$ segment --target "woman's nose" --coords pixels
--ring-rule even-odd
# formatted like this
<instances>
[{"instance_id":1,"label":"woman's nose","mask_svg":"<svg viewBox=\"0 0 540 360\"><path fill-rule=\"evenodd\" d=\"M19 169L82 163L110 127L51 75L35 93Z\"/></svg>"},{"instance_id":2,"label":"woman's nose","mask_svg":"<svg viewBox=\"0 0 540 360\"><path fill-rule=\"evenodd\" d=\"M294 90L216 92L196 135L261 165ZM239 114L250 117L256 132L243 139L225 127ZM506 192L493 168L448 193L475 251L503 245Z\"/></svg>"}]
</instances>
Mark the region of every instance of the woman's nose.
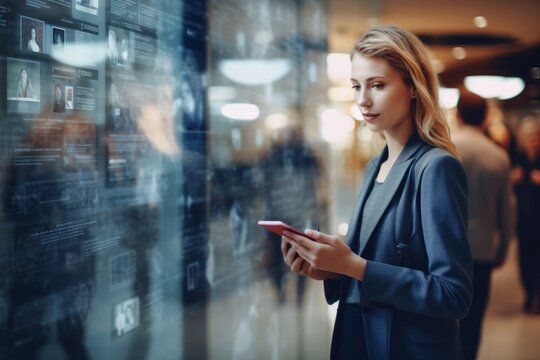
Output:
<instances>
[{"instance_id":1,"label":"woman's nose","mask_svg":"<svg viewBox=\"0 0 540 360\"><path fill-rule=\"evenodd\" d=\"M365 91L361 90L359 92L358 90L356 101L357 106L362 110L362 108L366 108L370 106L371 106L371 101L367 95Z\"/></svg>"}]
</instances>

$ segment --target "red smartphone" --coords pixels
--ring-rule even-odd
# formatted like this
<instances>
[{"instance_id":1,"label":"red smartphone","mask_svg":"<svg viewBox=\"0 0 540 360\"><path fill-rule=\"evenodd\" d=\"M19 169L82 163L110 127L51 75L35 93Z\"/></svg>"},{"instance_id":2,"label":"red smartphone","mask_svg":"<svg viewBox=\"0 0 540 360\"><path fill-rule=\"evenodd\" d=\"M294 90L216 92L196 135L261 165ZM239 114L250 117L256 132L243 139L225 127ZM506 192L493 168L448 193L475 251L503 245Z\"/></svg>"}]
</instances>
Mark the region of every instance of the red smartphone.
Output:
<instances>
[{"instance_id":1,"label":"red smartphone","mask_svg":"<svg viewBox=\"0 0 540 360\"><path fill-rule=\"evenodd\" d=\"M262 226L268 230L280 235L284 235L282 231L288 231L296 234L301 235L310 239L316 241L315 239L311 238L304 233L304 232L289 225L281 221L268 221L260 220L259 222L258 220L258 225Z\"/></svg>"}]
</instances>

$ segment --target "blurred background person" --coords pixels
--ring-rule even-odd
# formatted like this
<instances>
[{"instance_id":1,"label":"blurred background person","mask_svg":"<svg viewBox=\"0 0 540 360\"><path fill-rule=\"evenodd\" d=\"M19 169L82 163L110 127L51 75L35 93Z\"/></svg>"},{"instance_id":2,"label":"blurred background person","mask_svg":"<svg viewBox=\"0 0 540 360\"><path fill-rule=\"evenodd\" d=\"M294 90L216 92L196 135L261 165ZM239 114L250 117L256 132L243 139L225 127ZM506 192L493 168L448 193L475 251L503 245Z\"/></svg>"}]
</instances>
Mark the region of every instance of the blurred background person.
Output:
<instances>
[{"instance_id":1,"label":"blurred background person","mask_svg":"<svg viewBox=\"0 0 540 360\"><path fill-rule=\"evenodd\" d=\"M518 129L518 146L519 150L512 173L512 178L517 200L517 229L519 244L519 253L521 281L525 291L525 301L522 309L527 313L540 313L540 184L540 120L534 116L527 116L521 122Z\"/></svg>"},{"instance_id":2,"label":"blurred background person","mask_svg":"<svg viewBox=\"0 0 540 360\"><path fill-rule=\"evenodd\" d=\"M517 141L512 129L508 124L501 121L494 122L490 122L484 130L485 135L499 146L505 150L508 155L510 159L511 164L513 165L515 161L517 152Z\"/></svg>"},{"instance_id":3,"label":"blurred background person","mask_svg":"<svg viewBox=\"0 0 540 360\"><path fill-rule=\"evenodd\" d=\"M501 266L504 262L513 232L513 196L510 179L510 161L505 151L484 135L483 131L486 123L486 101L479 96L464 90L461 94L457 107L458 113L458 127L451 136L460 154L462 163L466 171L468 179L469 209L468 238L473 258L473 301L468 315L460 321L462 342L466 359L471 360L476 358L481 336L483 319L488 304L492 270Z\"/></svg>"}]
</instances>

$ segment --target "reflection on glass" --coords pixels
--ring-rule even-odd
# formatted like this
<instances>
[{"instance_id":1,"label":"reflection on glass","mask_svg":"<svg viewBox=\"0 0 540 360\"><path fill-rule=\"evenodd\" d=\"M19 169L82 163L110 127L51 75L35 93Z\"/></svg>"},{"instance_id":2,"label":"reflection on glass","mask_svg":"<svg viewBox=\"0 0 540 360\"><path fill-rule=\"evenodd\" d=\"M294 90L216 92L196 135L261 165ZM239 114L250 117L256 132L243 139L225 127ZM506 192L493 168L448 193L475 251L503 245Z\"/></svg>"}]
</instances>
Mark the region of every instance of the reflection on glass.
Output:
<instances>
[{"instance_id":1,"label":"reflection on glass","mask_svg":"<svg viewBox=\"0 0 540 360\"><path fill-rule=\"evenodd\" d=\"M324 225L318 210L319 189L315 150L303 135L308 118L314 118L315 106L305 102L320 100L308 95L322 71L325 32L302 23L305 14L323 14L323 2L318 0L297 4L285 2L234 0L221 1L131 0L0 1L0 36L4 41L0 51L4 96L0 101L0 191L1 195L0 226L4 243L0 255L0 352L8 359L68 359L261 358L296 358L305 353L302 340L288 341L280 330L286 327L297 333L306 328L303 318L324 327L324 318L305 315L315 302L306 303L309 285L286 271L275 252L279 241L271 240L255 223L266 216L290 220L299 226ZM228 104L249 104L229 112L219 112Z\"/></svg>"}]
</instances>

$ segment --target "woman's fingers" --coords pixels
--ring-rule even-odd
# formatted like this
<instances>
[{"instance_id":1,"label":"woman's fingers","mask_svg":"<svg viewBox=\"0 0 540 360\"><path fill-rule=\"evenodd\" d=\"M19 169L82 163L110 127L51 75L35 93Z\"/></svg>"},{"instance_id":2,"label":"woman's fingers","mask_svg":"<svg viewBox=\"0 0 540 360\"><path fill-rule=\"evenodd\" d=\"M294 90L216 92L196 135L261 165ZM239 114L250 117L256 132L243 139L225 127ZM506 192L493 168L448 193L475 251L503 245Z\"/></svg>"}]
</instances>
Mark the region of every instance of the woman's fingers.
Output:
<instances>
[{"instance_id":1,"label":"woman's fingers","mask_svg":"<svg viewBox=\"0 0 540 360\"><path fill-rule=\"evenodd\" d=\"M285 259L287 255L288 251L289 247L290 249L290 244L285 236L282 236L281 245L281 250L283 258Z\"/></svg>"},{"instance_id":2,"label":"woman's fingers","mask_svg":"<svg viewBox=\"0 0 540 360\"><path fill-rule=\"evenodd\" d=\"M310 229L306 229L308 230L305 230L305 233L308 237L313 239L319 242L327 244L333 246L335 245L336 241L339 241L336 237L328 234L322 233L322 232Z\"/></svg>"},{"instance_id":3,"label":"woman's fingers","mask_svg":"<svg viewBox=\"0 0 540 360\"><path fill-rule=\"evenodd\" d=\"M297 248L301 247L306 248L310 250L316 249L318 245L316 241L309 239L308 237L296 234L287 231L283 231L285 232L283 233L285 237L290 239L293 243L297 245Z\"/></svg>"},{"instance_id":4,"label":"woman's fingers","mask_svg":"<svg viewBox=\"0 0 540 360\"><path fill-rule=\"evenodd\" d=\"M306 261L302 261L301 266L300 272L298 272L302 275L308 275L309 271L311 265Z\"/></svg>"},{"instance_id":5,"label":"woman's fingers","mask_svg":"<svg viewBox=\"0 0 540 360\"><path fill-rule=\"evenodd\" d=\"M291 267L294 261L297 257L297 253L293 246L290 246L287 253L285 257L285 263Z\"/></svg>"},{"instance_id":6,"label":"woman's fingers","mask_svg":"<svg viewBox=\"0 0 540 360\"><path fill-rule=\"evenodd\" d=\"M300 257L296 257L290 266L291 271L292 271L301 275L304 275L301 271L303 267L303 265L307 262Z\"/></svg>"}]
</instances>

